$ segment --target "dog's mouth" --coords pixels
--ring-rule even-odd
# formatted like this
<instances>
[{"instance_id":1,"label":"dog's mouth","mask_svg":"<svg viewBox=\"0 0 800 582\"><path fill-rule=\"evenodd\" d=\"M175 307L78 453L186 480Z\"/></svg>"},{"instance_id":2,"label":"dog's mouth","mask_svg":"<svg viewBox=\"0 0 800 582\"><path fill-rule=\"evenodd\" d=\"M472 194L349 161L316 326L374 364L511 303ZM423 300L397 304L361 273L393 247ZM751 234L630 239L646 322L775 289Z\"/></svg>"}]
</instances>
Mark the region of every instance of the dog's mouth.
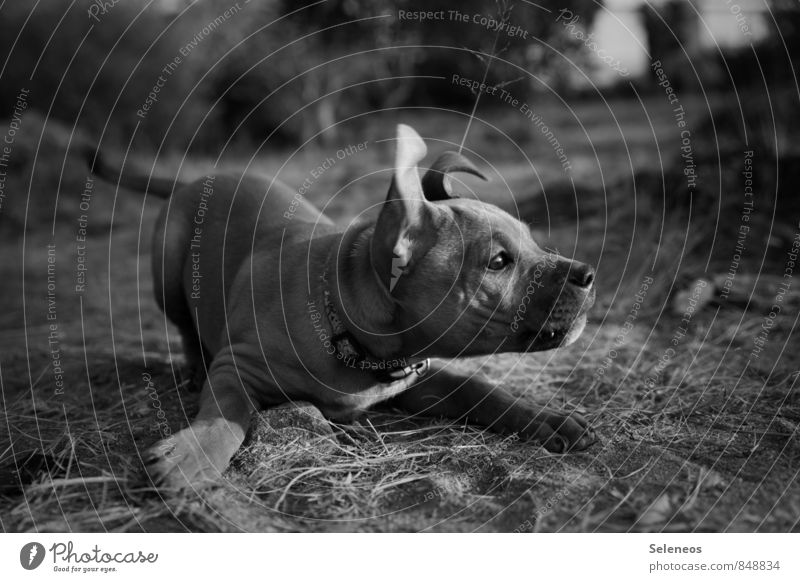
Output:
<instances>
[{"instance_id":1,"label":"dog's mouth","mask_svg":"<svg viewBox=\"0 0 800 582\"><path fill-rule=\"evenodd\" d=\"M587 316L585 311L581 311L573 318L569 321L549 322L537 330L530 330L524 339L526 346L526 351L543 351L569 345L575 341L582 333L587 323Z\"/></svg>"},{"instance_id":2,"label":"dog's mouth","mask_svg":"<svg viewBox=\"0 0 800 582\"><path fill-rule=\"evenodd\" d=\"M501 335L509 339L514 338L512 342L516 347L515 351L525 352L544 351L572 344L582 334L587 322L587 313L593 305L595 297L593 288L578 305L566 306L556 305L548 315L544 323L539 325L532 322L517 319L509 320L496 311L490 312L479 308L474 310L471 314L478 316L484 324L484 333L492 336Z\"/></svg>"},{"instance_id":3,"label":"dog's mouth","mask_svg":"<svg viewBox=\"0 0 800 582\"><path fill-rule=\"evenodd\" d=\"M553 327L548 325L538 330L530 332L528 339L529 350L545 350L554 348L560 346L563 341L567 336L569 332L569 327Z\"/></svg>"},{"instance_id":4,"label":"dog's mouth","mask_svg":"<svg viewBox=\"0 0 800 582\"><path fill-rule=\"evenodd\" d=\"M537 335L537 338L541 339L547 342L555 342L563 340L566 336L569 328L560 327L555 329L553 328L547 327L542 329L541 329Z\"/></svg>"}]
</instances>

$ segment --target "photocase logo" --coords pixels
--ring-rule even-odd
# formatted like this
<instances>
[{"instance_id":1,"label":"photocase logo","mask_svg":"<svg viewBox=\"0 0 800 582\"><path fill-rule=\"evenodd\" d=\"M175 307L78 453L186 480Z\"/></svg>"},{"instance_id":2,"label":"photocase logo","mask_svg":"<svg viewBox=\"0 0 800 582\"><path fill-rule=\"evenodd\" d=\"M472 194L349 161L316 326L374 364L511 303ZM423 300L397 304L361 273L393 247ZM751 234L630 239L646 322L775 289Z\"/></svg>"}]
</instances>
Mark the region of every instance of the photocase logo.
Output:
<instances>
[{"instance_id":1,"label":"photocase logo","mask_svg":"<svg viewBox=\"0 0 800 582\"><path fill-rule=\"evenodd\" d=\"M35 542L30 542L23 546L20 552L20 562L23 568L27 570L33 570L40 566L45 557L45 549L42 544Z\"/></svg>"}]
</instances>

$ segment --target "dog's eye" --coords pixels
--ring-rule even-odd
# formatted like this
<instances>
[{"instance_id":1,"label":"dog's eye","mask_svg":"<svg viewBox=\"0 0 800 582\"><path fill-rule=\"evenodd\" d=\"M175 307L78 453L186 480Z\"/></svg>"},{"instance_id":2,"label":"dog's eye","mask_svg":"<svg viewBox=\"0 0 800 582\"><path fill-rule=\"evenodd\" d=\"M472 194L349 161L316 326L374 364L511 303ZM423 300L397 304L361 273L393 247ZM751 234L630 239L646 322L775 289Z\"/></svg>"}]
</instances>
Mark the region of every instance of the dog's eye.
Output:
<instances>
[{"instance_id":1,"label":"dog's eye","mask_svg":"<svg viewBox=\"0 0 800 582\"><path fill-rule=\"evenodd\" d=\"M504 268L512 262L511 258L505 251L501 251L491 259L487 267L492 270L500 270Z\"/></svg>"}]
</instances>

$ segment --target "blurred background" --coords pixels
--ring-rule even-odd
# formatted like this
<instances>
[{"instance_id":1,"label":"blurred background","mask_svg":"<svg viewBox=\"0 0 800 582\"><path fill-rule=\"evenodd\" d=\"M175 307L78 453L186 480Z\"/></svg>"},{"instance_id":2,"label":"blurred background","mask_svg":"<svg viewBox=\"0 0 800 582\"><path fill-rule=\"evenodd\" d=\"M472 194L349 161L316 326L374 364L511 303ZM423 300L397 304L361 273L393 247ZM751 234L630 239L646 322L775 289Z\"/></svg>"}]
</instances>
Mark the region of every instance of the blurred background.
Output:
<instances>
[{"instance_id":1,"label":"blurred background","mask_svg":"<svg viewBox=\"0 0 800 582\"><path fill-rule=\"evenodd\" d=\"M682 104L689 120L699 204L719 211L737 177L720 171L727 163L739 164L742 150L757 148L756 162L766 170L754 173L764 189L773 190L771 180L794 180L796 147L790 138L797 124L797 80L792 59L797 57L800 13L794 0L691 1L573 0L562 2L465 2L456 11L446 2L426 2L424 9L444 19L413 19L399 15L421 9L411 1L273 2L179 1L55 1L35 5L3 4L0 32L3 59L0 111L10 122L21 91L25 90L25 127L16 138L6 192L0 219L5 233L76 218L75 191L85 179L75 164L61 164L77 143L91 142L156 165L166 173L187 172L200 155L225 164L253 158L258 169L281 174L290 184L329 149L389 135L386 128L398 121L417 122L427 138L460 144L478 92L452 81L453 75L499 87L540 116L566 150L558 155L557 144L517 108L493 95L482 95L465 145L481 155L491 152L499 170L516 167L525 175L527 187L518 190L513 170L508 178L517 199L528 199L551 180L606 185L641 169L678 163L681 136L670 109ZM292 152L292 161L276 168L262 162L276 152ZM670 203L688 204L682 192L669 192ZM505 20L508 26L496 35L488 22ZM333 214L349 214L334 200ZM454 11L467 15L467 22L455 20ZM670 102L667 87L679 98ZM567 158L571 174L561 168Z\"/></svg>"},{"instance_id":2,"label":"blurred background","mask_svg":"<svg viewBox=\"0 0 800 582\"><path fill-rule=\"evenodd\" d=\"M453 11L451 3L434 0L421 7L411 2L366 1L318 2L305 6L292 2L141 0L77 2L56 0L32 7L18 2L3 6L2 32L3 76L2 111L12 111L18 87L31 89L31 107L52 119L85 132L94 139L104 137L135 145L216 154L224 144L297 144L320 133L330 141L341 128L330 126L365 111L406 106L470 110L474 99L468 90L450 83L451 74L480 80L485 67L471 52L490 53L494 38L491 29L472 21L462 25L449 19L416 21L397 17L403 11ZM499 61L493 62L486 84L514 81L513 92L520 99L555 93L564 99L596 100L616 94L631 95L631 83L641 96L658 91L648 64L660 59L676 91L712 95L795 85L789 59L797 53L797 5L791 0L716 1L570 0L565 2L509 3L499 7L492 2L471 1L460 4L460 13L498 19L498 10L508 9L510 26L520 27L525 34L499 36ZM145 120L135 116L163 68L186 53ZM622 77L577 36L582 30L628 73Z\"/></svg>"},{"instance_id":3,"label":"blurred background","mask_svg":"<svg viewBox=\"0 0 800 582\"><path fill-rule=\"evenodd\" d=\"M90 177L81 152L94 143L126 168L189 180L219 170L275 175L341 222L370 214L386 195L392 163L394 126L401 122L414 126L427 141L430 154L462 148L492 180L487 184L463 176L458 192L497 204L530 225L540 243L598 267L598 302L583 341L562 356L532 356L507 377L508 360L487 368L521 390L526 376L548 374L557 397L605 411L596 420L614 427L617 447L638 446L643 434L682 459L695 454L678 443L711 443L695 462L719 469L718 451L730 447L743 415L766 411L751 424L782 443L797 442L800 409L797 394L797 283L779 291L800 229L800 90L796 67L800 53L800 3L794 0L573 0L504 1L324 0L315 2L224 0L50 0L0 3L0 300L0 370L9 441L26 443L35 418L42 451L62 461L75 455L75 443L63 441L63 415L80 429L87 455L116 451L101 468L86 460L85 475L136 469L124 454L153 442L152 413L138 377L144 369L163 382L177 431L183 410L173 358L180 360L180 341L152 300L149 260L151 227L163 203ZM743 474L754 481L727 505L712 496L692 524L753 530L769 516L778 530L797 526L800 499L783 505L756 480L770 474L775 483L797 482L789 462L775 475L742 443L741 464L720 471L732 482ZM12 504L4 528L61 527L94 528L130 518L130 507L112 503L97 523L92 513L64 512L58 496L42 495L35 510ZM609 497L602 523L630 529L661 490ZM666 369L658 363L686 309L687 296L698 306L687 337ZM644 324L619 342L619 332L644 277L655 277L639 317ZM737 406L717 441L710 440L708 415L726 412L735 388ZM684 423L672 433L657 432L655 417L685 422L703 413L694 435ZM775 323L759 357L753 357L754 341L766 318ZM786 298L778 317L768 317L779 295ZM615 356L602 375L595 371L613 349ZM56 366L70 390L53 386ZM12 451L0 442L0 465ZM337 161L323 172L315 171L329 157ZM92 394L94 417L87 416L87 394ZM565 521L556 510L547 519Z\"/></svg>"}]
</instances>

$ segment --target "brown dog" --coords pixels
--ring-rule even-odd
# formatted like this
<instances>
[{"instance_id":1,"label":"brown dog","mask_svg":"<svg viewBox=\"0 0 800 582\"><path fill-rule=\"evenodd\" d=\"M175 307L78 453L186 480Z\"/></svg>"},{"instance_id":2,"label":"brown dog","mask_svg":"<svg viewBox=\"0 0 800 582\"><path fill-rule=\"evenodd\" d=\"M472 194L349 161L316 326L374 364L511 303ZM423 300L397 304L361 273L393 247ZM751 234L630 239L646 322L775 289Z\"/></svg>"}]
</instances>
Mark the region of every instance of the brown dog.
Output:
<instances>
[{"instance_id":1,"label":"brown dog","mask_svg":"<svg viewBox=\"0 0 800 582\"><path fill-rule=\"evenodd\" d=\"M253 411L294 400L312 401L328 418L344 421L384 400L411 413L465 419L498 430L536 439L552 452L584 449L596 440L583 418L524 403L483 380L454 374L442 364L429 365L429 358L547 350L571 343L582 333L594 296L592 267L541 251L526 226L495 206L473 200L450 198L446 174L457 170L483 176L467 159L450 151L439 158L420 182L417 166L427 153L425 143L411 127L399 125L395 169L388 195L377 220L340 229L287 186L250 177L214 176L186 185L140 176L125 176L96 157L94 171L107 179L169 199L155 227L153 257L156 298L166 314L180 329L188 362L206 371L198 417L186 428L149 449L148 470L155 483L167 487L195 487L217 479L243 441Z\"/></svg>"}]
</instances>

